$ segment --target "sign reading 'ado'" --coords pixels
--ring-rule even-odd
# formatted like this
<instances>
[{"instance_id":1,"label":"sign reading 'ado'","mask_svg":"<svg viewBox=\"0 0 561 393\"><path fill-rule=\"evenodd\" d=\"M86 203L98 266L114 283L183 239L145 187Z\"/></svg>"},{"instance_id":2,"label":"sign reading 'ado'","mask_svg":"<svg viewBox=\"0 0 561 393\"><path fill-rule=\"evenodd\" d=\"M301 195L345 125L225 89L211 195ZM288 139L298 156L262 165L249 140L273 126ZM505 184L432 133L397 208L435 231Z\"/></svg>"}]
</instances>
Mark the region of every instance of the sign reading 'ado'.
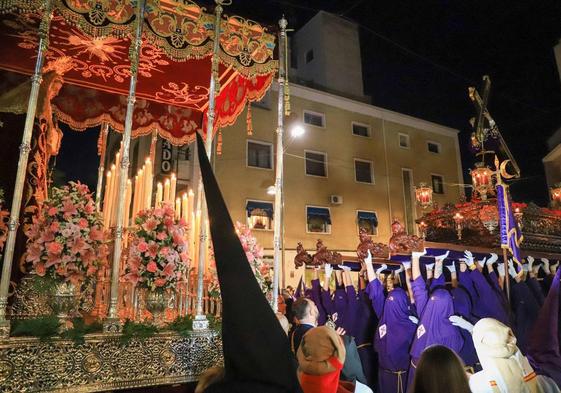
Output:
<instances>
[{"instance_id":1,"label":"sign reading 'ado'","mask_svg":"<svg viewBox=\"0 0 561 393\"><path fill-rule=\"evenodd\" d=\"M171 143L166 140L165 139L162 143L161 160L161 169L162 173L168 173L171 171L172 167L172 147Z\"/></svg>"}]
</instances>

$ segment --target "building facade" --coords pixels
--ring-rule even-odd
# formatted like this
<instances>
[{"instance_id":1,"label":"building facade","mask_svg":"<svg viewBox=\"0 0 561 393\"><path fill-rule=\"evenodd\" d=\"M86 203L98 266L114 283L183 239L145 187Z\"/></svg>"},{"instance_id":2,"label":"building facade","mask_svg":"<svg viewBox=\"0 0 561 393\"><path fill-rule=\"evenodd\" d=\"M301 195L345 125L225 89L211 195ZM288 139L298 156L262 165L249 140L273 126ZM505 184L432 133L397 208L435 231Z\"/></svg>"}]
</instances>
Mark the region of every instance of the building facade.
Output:
<instances>
[{"instance_id":1,"label":"building facade","mask_svg":"<svg viewBox=\"0 0 561 393\"><path fill-rule=\"evenodd\" d=\"M458 201L463 192L463 179L457 130L371 105L363 90L362 74L358 28L355 24L322 11L292 36L290 70L290 102L292 114L286 120L284 164L284 207L283 211L284 243L284 284L297 284L292 261L299 241L308 250L313 251L319 238L330 248L351 256L355 254L360 226L366 228L376 242L389 241L391 224L394 219L400 220L409 233L417 233L415 219L423 214L415 202L415 187L425 183L434 189L433 200L440 206ZM222 129L221 154L214 154L214 169L232 219L249 225L268 256L272 256L274 196L266 192L275 183L275 132L277 125L277 87L276 83L261 102L252 104L252 134L248 136L246 116L240 115L235 125ZM177 176L178 195L190 189L195 191L198 180L198 167L190 146L174 147L161 140L156 143L154 173L157 182L174 172ZM132 174L136 173L149 154L151 138L147 136L133 141L131 145ZM295 125L301 125L306 131L300 138L291 137L290 130ZM113 147L109 160L117 151L117 139L109 144Z\"/></svg>"}]
</instances>

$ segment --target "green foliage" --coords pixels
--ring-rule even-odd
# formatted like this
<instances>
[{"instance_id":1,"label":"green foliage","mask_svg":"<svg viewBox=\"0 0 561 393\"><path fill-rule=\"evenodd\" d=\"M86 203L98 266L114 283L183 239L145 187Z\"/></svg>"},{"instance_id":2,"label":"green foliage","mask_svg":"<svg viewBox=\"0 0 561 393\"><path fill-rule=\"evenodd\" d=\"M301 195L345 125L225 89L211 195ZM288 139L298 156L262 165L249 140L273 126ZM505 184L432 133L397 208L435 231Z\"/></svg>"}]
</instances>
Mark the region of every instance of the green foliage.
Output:
<instances>
[{"instance_id":1,"label":"green foliage","mask_svg":"<svg viewBox=\"0 0 561 393\"><path fill-rule=\"evenodd\" d=\"M124 325L122 335L120 339L123 344L127 344L130 340L135 339L145 339L154 336L158 331L157 327L149 324L139 323L134 322L127 320Z\"/></svg>"},{"instance_id":2,"label":"green foliage","mask_svg":"<svg viewBox=\"0 0 561 393\"><path fill-rule=\"evenodd\" d=\"M72 320L73 328L65 331L61 333L61 338L72 340L77 344L84 344L85 340L84 336L87 334L101 332L102 330L102 324L99 322L95 322L91 324L86 324L83 318L75 318Z\"/></svg>"},{"instance_id":3,"label":"green foliage","mask_svg":"<svg viewBox=\"0 0 561 393\"><path fill-rule=\"evenodd\" d=\"M192 330L193 321L191 317L188 316L184 317L178 317L171 323L167 327L167 329L175 332L179 334L183 337L187 337Z\"/></svg>"},{"instance_id":4,"label":"green foliage","mask_svg":"<svg viewBox=\"0 0 561 393\"><path fill-rule=\"evenodd\" d=\"M31 285L34 291L35 291L39 294L44 295L53 294L56 289L56 287L59 281L52 277L47 275L42 277L37 275L33 275L31 279Z\"/></svg>"},{"instance_id":5,"label":"green foliage","mask_svg":"<svg viewBox=\"0 0 561 393\"><path fill-rule=\"evenodd\" d=\"M207 319L209 320L209 325L210 329L216 330L219 334L221 334L222 328L222 323L221 318L217 317L213 315L207 315Z\"/></svg>"},{"instance_id":6,"label":"green foliage","mask_svg":"<svg viewBox=\"0 0 561 393\"><path fill-rule=\"evenodd\" d=\"M38 337L42 341L47 341L58 334L59 324L59 319L55 316L48 316L34 319L20 320L15 320L12 324L11 336L29 336Z\"/></svg>"}]
</instances>

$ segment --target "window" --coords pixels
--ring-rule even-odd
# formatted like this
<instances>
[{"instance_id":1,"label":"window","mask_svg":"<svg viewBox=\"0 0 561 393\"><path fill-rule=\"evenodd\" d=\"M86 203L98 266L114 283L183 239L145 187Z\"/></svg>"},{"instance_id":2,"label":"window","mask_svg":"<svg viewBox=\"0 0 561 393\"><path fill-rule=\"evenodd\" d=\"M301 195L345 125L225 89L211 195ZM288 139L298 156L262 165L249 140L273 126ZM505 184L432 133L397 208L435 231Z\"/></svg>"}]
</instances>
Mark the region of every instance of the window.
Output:
<instances>
[{"instance_id":1,"label":"window","mask_svg":"<svg viewBox=\"0 0 561 393\"><path fill-rule=\"evenodd\" d=\"M311 49L306 52L306 63L310 63L314 58L314 54L313 49Z\"/></svg>"},{"instance_id":2,"label":"window","mask_svg":"<svg viewBox=\"0 0 561 393\"><path fill-rule=\"evenodd\" d=\"M247 141L247 166L252 167L266 169L272 169L272 144L252 141Z\"/></svg>"},{"instance_id":3,"label":"window","mask_svg":"<svg viewBox=\"0 0 561 393\"><path fill-rule=\"evenodd\" d=\"M325 117L323 113L319 113L305 110L304 113L304 123L318 127L325 127Z\"/></svg>"},{"instance_id":4,"label":"window","mask_svg":"<svg viewBox=\"0 0 561 393\"><path fill-rule=\"evenodd\" d=\"M358 229L365 229L367 234L372 235L377 235L377 231L378 221L377 216L375 212L367 211L357 211L357 223Z\"/></svg>"},{"instance_id":5,"label":"window","mask_svg":"<svg viewBox=\"0 0 561 393\"><path fill-rule=\"evenodd\" d=\"M408 234L414 234L415 232L414 214L413 181L413 174L411 169L402 168L402 175L404 198L404 206L405 224L406 230Z\"/></svg>"},{"instance_id":6,"label":"window","mask_svg":"<svg viewBox=\"0 0 561 393\"><path fill-rule=\"evenodd\" d=\"M353 135L367 137L371 136L370 135L370 126L364 124L352 122L352 131Z\"/></svg>"},{"instance_id":7,"label":"window","mask_svg":"<svg viewBox=\"0 0 561 393\"><path fill-rule=\"evenodd\" d=\"M432 184L433 192L436 194L444 194L443 177L439 175L431 175Z\"/></svg>"},{"instance_id":8,"label":"window","mask_svg":"<svg viewBox=\"0 0 561 393\"><path fill-rule=\"evenodd\" d=\"M246 204L247 217L248 225L250 229L264 230L271 230L273 226L273 206L272 202L268 202L256 201L249 200Z\"/></svg>"},{"instance_id":9,"label":"window","mask_svg":"<svg viewBox=\"0 0 561 393\"><path fill-rule=\"evenodd\" d=\"M427 147L428 151L432 153L439 154L441 150L441 146L440 143L434 142L429 142L431 141L427 142Z\"/></svg>"},{"instance_id":10,"label":"window","mask_svg":"<svg viewBox=\"0 0 561 393\"><path fill-rule=\"evenodd\" d=\"M323 177L327 177L327 158L325 153L305 151L305 167L306 175Z\"/></svg>"},{"instance_id":11,"label":"window","mask_svg":"<svg viewBox=\"0 0 561 393\"><path fill-rule=\"evenodd\" d=\"M399 141L399 146L402 148L409 149L410 147L410 138L408 134L399 133L398 135Z\"/></svg>"},{"instance_id":12,"label":"window","mask_svg":"<svg viewBox=\"0 0 561 393\"><path fill-rule=\"evenodd\" d=\"M361 160L355 159L354 163L355 169L355 181L363 183L368 183L373 184L372 165L372 161Z\"/></svg>"},{"instance_id":13,"label":"window","mask_svg":"<svg viewBox=\"0 0 561 393\"><path fill-rule=\"evenodd\" d=\"M329 208L306 206L307 224L307 232L314 233L331 233L331 223L330 212Z\"/></svg>"}]
</instances>

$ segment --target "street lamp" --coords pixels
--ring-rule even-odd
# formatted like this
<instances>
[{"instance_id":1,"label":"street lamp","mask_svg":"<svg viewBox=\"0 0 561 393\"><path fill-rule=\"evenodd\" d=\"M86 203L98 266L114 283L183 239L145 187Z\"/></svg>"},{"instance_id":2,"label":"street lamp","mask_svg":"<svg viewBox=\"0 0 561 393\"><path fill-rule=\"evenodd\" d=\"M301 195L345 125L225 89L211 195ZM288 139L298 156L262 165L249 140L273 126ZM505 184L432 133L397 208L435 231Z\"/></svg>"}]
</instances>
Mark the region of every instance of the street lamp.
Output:
<instances>
[{"instance_id":1,"label":"street lamp","mask_svg":"<svg viewBox=\"0 0 561 393\"><path fill-rule=\"evenodd\" d=\"M291 130L291 136L294 138L298 138L304 135L305 134L305 130L303 126L299 124L297 124L293 126Z\"/></svg>"}]
</instances>

